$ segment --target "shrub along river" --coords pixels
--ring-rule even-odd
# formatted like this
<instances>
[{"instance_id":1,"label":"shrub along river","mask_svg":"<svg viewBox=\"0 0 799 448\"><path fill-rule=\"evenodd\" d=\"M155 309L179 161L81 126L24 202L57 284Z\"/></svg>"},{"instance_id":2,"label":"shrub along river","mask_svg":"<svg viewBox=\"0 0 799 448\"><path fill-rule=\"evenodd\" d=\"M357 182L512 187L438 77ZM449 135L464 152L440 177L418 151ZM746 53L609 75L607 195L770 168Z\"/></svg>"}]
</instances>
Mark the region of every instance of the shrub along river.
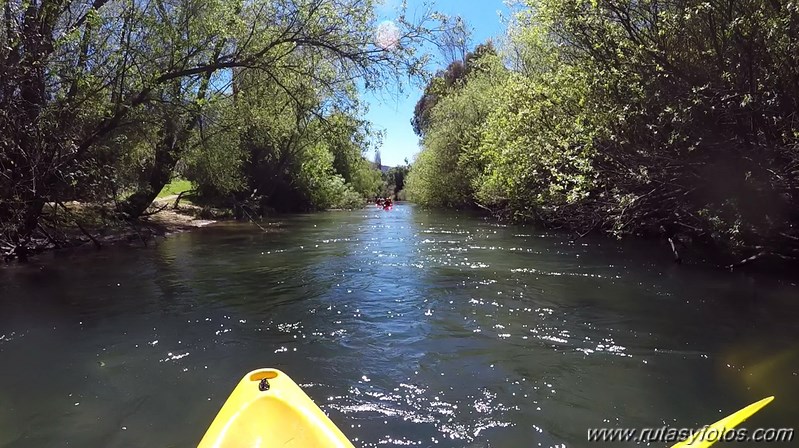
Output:
<instances>
[{"instance_id":1,"label":"shrub along river","mask_svg":"<svg viewBox=\"0 0 799 448\"><path fill-rule=\"evenodd\" d=\"M588 427L698 427L770 394L778 398L749 422L749 428L793 426L799 419L799 290L794 279L731 273L710 267L673 265L668 249L656 243L574 238L527 227L506 226L464 215L426 211L402 204L389 213L374 208L288 217L265 233L253 225L223 224L169 237L155 247L43 256L31 265L0 268L0 447L72 447L195 446L233 387L249 369L277 366L293 377L358 447L585 447Z\"/></svg>"}]
</instances>

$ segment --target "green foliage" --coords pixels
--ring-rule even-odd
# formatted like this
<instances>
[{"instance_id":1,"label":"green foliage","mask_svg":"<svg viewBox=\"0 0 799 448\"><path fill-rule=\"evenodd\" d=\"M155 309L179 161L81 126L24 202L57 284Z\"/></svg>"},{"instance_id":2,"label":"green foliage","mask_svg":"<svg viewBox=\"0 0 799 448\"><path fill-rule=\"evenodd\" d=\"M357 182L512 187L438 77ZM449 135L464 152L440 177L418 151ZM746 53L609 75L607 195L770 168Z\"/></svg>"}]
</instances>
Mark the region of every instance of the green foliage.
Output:
<instances>
[{"instance_id":1,"label":"green foliage","mask_svg":"<svg viewBox=\"0 0 799 448\"><path fill-rule=\"evenodd\" d=\"M320 101L319 91L295 78L278 80L282 87L273 80L252 73L242 75L236 83L237 95L235 103L217 103L216 113L207 115L208 131L204 132L195 148L187 156L186 175L197 183L202 197L211 202L246 207L250 216L273 211L301 211L331 208L351 208L374 196L381 185L379 172L362 156L373 144L376 136L366 123L353 115L358 109L333 108L331 113L324 110L327 106ZM288 95L283 87L292 87L294 94Z\"/></svg>"},{"instance_id":2,"label":"green foliage","mask_svg":"<svg viewBox=\"0 0 799 448\"><path fill-rule=\"evenodd\" d=\"M479 148L482 129L491 110L498 106L498 90L508 73L495 54L489 52L475 61L473 67L483 67L479 70L473 70L465 83L454 84L429 112L429 126L422 140L423 148L415 161L406 181L407 195L410 200L428 206L464 207L470 203L473 197L473 179L482 172L484 160Z\"/></svg>"},{"instance_id":3,"label":"green foliage","mask_svg":"<svg viewBox=\"0 0 799 448\"><path fill-rule=\"evenodd\" d=\"M177 171L196 182L201 193L237 204L247 201L270 207L276 203L311 209L336 202L315 197L299 179L308 150L327 137L339 143L324 149L330 154L365 151L357 131L327 129L336 109L357 117L357 85L372 89L423 74L426 56L418 54L416 44L432 33L429 14L412 23L403 12L397 19L397 41L382 46L375 42L377 19L374 1L264 0L243 1L205 0L127 2L122 0L47 2L6 0L0 20L0 130L0 246L4 255L23 257L43 239L50 245L52 237L38 225L44 204L73 199L114 203L128 220L140 216ZM375 179L362 162L350 158L342 175L349 188L363 196L373 195ZM320 185L337 182L334 173L326 172ZM347 190L338 194L353 199ZM346 136L352 141L342 149Z\"/></svg>"},{"instance_id":4,"label":"green foliage","mask_svg":"<svg viewBox=\"0 0 799 448\"><path fill-rule=\"evenodd\" d=\"M399 192L403 190L405 186L405 180L410 170L410 166L406 164L405 166L398 166L390 168L385 175L385 181L387 189L387 196L395 196L397 199L404 200L399 198Z\"/></svg>"},{"instance_id":5,"label":"green foliage","mask_svg":"<svg viewBox=\"0 0 799 448\"><path fill-rule=\"evenodd\" d=\"M328 120L327 144L334 157L333 164L336 173L340 174L346 183L350 185L353 191L359 194L364 199L370 199L379 193L382 182L380 171L373 168L371 163L366 159L365 155L380 136L371 130L368 122L356 119L342 112L336 112Z\"/></svg>"},{"instance_id":6,"label":"green foliage","mask_svg":"<svg viewBox=\"0 0 799 448\"><path fill-rule=\"evenodd\" d=\"M353 185L347 182L343 176L337 173L333 167L334 156L325 144L321 143L313 146L303 153L300 172L296 179L299 187L303 192L303 196L307 198L310 207L316 209L343 208L354 208L361 207L366 203L363 194L354 189Z\"/></svg>"},{"instance_id":7,"label":"green foliage","mask_svg":"<svg viewBox=\"0 0 799 448\"><path fill-rule=\"evenodd\" d=\"M484 65L492 58L483 59L484 56L496 56L497 54L493 45L490 41L480 45L472 52L467 52L463 60L454 60L443 70L437 73L426 86L423 94L415 106L414 115L411 121L414 131L418 136L423 137L430 125L430 115L432 110L440 100L451 92L460 88L465 84L470 74L474 71L484 71L490 68Z\"/></svg>"},{"instance_id":8,"label":"green foliage","mask_svg":"<svg viewBox=\"0 0 799 448\"><path fill-rule=\"evenodd\" d=\"M514 75L504 84L500 98L500 106L491 111L480 136L479 152L485 161L486 169L476 179L476 196L478 200L492 206L507 205L522 217L534 217L541 214L544 210L575 203L586 198L594 186L594 172L592 164L594 150L593 143L596 132L592 122L592 111L584 108L586 81L581 72L564 68L544 74L535 79Z\"/></svg>"},{"instance_id":9,"label":"green foliage","mask_svg":"<svg viewBox=\"0 0 799 448\"><path fill-rule=\"evenodd\" d=\"M183 158L184 176L197 186L200 195L207 197L226 197L244 188L246 184L245 177L243 173L244 157L244 152L240 144L240 139L238 134L227 129L216 129L209 135L199 136L196 142Z\"/></svg>"},{"instance_id":10,"label":"green foliage","mask_svg":"<svg viewBox=\"0 0 799 448\"><path fill-rule=\"evenodd\" d=\"M453 64L429 85L417 107L414 122L424 146L408 178L408 196L425 205L463 206L473 200L509 219L528 220L585 231L600 229L616 235L649 234L714 245L726 252L799 258L799 152L799 121L794 119L799 102L798 40L799 10L791 3L755 0L733 2L598 0L529 0L512 22L503 58L513 73L496 83L479 83L485 76L464 74L463 65Z\"/></svg>"},{"instance_id":11,"label":"green foliage","mask_svg":"<svg viewBox=\"0 0 799 448\"><path fill-rule=\"evenodd\" d=\"M187 180L183 179L174 179L161 190L158 195L159 198L174 195L178 195L185 192L192 190L193 186L191 182Z\"/></svg>"}]
</instances>

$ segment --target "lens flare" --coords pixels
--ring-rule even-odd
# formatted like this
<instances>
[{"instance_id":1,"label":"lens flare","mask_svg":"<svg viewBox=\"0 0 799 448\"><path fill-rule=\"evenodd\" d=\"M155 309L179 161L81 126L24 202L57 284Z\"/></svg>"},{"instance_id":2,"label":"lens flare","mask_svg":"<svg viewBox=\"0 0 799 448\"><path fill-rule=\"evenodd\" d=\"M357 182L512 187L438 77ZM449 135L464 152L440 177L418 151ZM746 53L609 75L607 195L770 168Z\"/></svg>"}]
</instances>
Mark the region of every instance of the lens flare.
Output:
<instances>
[{"instance_id":1,"label":"lens flare","mask_svg":"<svg viewBox=\"0 0 799 448\"><path fill-rule=\"evenodd\" d=\"M393 49L397 47L399 43L399 38L400 32L398 27L391 21L384 21L378 25L376 32L376 38L375 36L376 43L379 47L385 50Z\"/></svg>"}]
</instances>

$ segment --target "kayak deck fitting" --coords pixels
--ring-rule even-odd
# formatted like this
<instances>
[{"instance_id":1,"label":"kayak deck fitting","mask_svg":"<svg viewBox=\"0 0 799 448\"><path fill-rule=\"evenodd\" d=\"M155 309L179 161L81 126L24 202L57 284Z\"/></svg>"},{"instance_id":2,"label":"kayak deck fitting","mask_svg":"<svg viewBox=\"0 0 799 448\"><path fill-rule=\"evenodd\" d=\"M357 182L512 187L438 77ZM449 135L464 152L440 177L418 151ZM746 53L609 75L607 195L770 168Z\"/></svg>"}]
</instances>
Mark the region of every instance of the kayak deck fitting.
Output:
<instances>
[{"instance_id":1,"label":"kayak deck fitting","mask_svg":"<svg viewBox=\"0 0 799 448\"><path fill-rule=\"evenodd\" d=\"M294 447L321 448L354 447L337 427L289 376L277 369L257 369L245 375L230 395L209 427L199 445L200 448L233 447Z\"/></svg>"}]
</instances>

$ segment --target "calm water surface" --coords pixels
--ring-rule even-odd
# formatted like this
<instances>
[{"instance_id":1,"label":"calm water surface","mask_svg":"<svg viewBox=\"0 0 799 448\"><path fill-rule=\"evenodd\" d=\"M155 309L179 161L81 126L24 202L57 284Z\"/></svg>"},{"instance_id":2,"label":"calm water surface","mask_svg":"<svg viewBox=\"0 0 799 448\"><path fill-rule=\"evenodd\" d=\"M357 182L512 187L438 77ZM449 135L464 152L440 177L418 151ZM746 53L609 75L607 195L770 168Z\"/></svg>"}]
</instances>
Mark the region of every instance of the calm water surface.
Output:
<instances>
[{"instance_id":1,"label":"calm water surface","mask_svg":"<svg viewBox=\"0 0 799 448\"><path fill-rule=\"evenodd\" d=\"M429 212L403 205L390 212L372 209L291 217L271 226L269 234L246 224L226 224L168 238L156 247L45 257L30 266L0 268L0 447L142 447L195 445L235 384L249 370L270 365L288 372L359 447L599 447L586 441L587 427L700 426L757 399L774 394L778 399L752 420L750 426L795 426L799 418L799 289L793 279L743 276L703 267L672 265L667 249L652 243L623 243L606 239L583 240L523 227L504 226L467 216Z\"/></svg>"}]
</instances>

